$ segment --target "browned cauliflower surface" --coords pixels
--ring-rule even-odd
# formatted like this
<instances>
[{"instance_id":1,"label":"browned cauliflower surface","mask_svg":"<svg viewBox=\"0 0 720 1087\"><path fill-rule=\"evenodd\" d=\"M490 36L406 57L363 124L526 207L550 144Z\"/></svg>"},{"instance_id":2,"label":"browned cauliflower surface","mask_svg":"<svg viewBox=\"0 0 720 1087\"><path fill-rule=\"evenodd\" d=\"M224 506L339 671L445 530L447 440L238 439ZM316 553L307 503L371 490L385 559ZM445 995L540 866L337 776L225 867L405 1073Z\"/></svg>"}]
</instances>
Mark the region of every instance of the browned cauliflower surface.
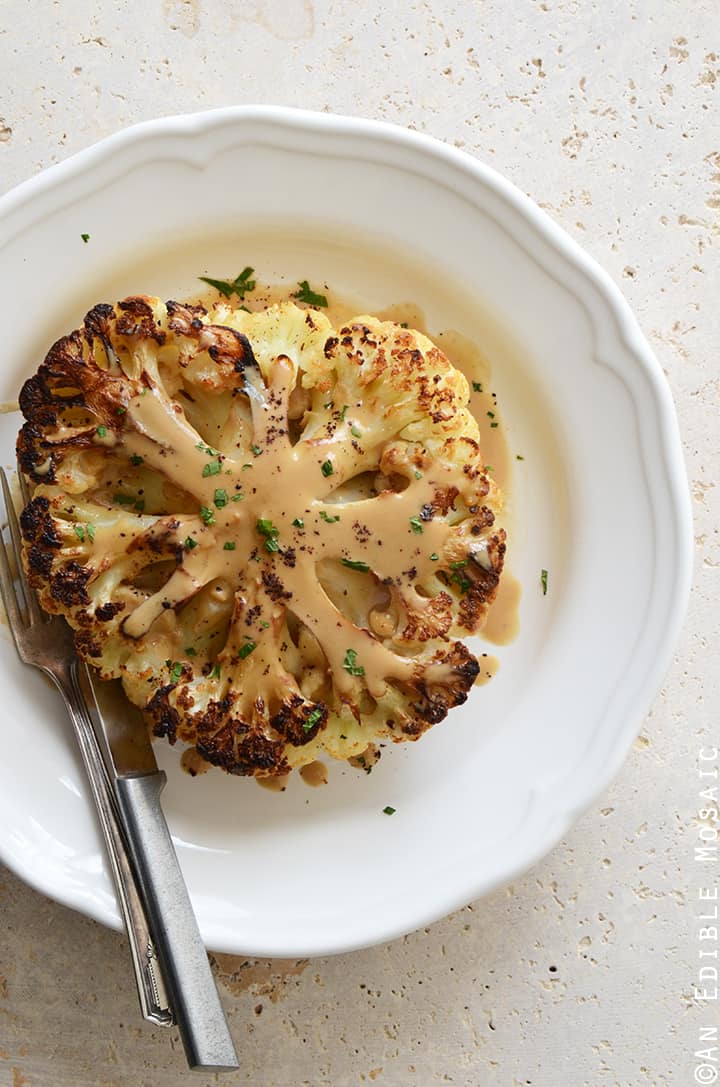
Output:
<instances>
[{"instance_id":1,"label":"browned cauliflower surface","mask_svg":"<svg viewBox=\"0 0 720 1087\"><path fill-rule=\"evenodd\" d=\"M18 457L33 494L22 515L26 566L45 610L63 614L76 632L77 650L104 678L120 677L129 698L143 709L155 735L192 745L204 759L234 774L275 775L312 761L323 751L344 760L380 739L413 740L466 699L479 665L459 638L479 630L496 591L505 549L505 533L494 525L501 498L484 469L465 378L424 334L363 315L335 330L324 314L288 302L251 313L224 301L209 309L139 296L92 309L82 327L56 343L20 395L25 422L18 439Z\"/></svg>"}]
</instances>

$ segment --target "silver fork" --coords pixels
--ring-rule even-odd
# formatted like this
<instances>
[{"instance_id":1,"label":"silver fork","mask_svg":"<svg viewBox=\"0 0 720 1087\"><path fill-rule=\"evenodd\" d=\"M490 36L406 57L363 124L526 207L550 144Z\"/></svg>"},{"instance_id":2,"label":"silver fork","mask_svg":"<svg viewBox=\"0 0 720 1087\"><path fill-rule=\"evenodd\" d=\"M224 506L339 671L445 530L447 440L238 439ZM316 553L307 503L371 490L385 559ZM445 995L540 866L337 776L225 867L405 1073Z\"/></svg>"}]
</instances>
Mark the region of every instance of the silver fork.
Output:
<instances>
[{"instance_id":1,"label":"silver fork","mask_svg":"<svg viewBox=\"0 0 720 1087\"><path fill-rule=\"evenodd\" d=\"M40 608L26 577L21 558L21 533L6 473L0 467L0 478L15 569L11 565L2 529L0 532L0 589L18 655L24 663L37 667L50 677L62 696L71 719L95 803L128 938L142 1015L155 1024L170 1025L175 1022L156 957L145 908L139 894L118 815L114 796L98 741L90 719L79 676L80 663L75 653L71 629L61 616L47 616ZM22 474L18 472L23 505L29 498Z\"/></svg>"}]
</instances>

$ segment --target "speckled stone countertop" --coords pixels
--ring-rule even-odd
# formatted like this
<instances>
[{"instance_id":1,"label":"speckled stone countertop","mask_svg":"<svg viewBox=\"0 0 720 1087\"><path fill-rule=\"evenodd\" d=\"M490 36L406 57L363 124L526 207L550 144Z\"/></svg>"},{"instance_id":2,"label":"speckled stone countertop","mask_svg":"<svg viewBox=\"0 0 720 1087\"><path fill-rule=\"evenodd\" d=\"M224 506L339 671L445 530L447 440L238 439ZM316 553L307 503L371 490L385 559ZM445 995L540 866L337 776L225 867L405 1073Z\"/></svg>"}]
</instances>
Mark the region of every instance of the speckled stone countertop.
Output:
<instances>
[{"instance_id":1,"label":"speckled stone countertop","mask_svg":"<svg viewBox=\"0 0 720 1087\"><path fill-rule=\"evenodd\" d=\"M619 778L558 848L523 879L419 933L380 948L314 961L257 961L214 955L220 989L241 1056L242 1072L232 1076L187 1073L178 1036L141 1024L123 938L40 896L0 871L0 1086L7 1087L143 1087L247 1083L263 1087L343 1087L370 1082L391 1087L448 1083L464 1087L627 1087L713 1083L720 1075L720 999L697 999L699 966L719 963L720 945L700 889L718 889L720 866L694 860L699 820L717 829L717 810L700 813L698 758L720 746L718 476L720 152L720 24L715 0L550 0L361 4L341 0L88 0L3 0L0 17L0 191L127 124L163 114L245 102L277 103L385 119L440 137L496 167L526 191L609 270L628 298L667 375L678 407L696 518L696 573L688 620L666 683ZM720 767L717 754L701 765Z\"/></svg>"}]
</instances>

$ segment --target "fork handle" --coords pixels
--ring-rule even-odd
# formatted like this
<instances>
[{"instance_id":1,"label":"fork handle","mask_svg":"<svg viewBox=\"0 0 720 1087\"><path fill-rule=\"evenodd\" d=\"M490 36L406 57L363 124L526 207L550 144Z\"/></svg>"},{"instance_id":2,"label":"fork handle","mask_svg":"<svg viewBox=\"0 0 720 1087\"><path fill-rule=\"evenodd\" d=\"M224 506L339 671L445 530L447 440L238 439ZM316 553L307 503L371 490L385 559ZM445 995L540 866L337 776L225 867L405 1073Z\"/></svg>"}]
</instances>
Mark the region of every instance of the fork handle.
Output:
<instances>
[{"instance_id":1,"label":"fork handle","mask_svg":"<svg viewBox=\"0 0 720 1087\"><path fill-rule=\"evenodd\" d=\"M167 779L163 771L116 778L116 790L131 853L144 895L177 1022L190 1066L226 1070L238 1069L238 1061L194 914L160 802L160 795Z\"/></svg>"},{"instance_id":2,"label":"fork handle","mask_svg":"<svg viewBox=\"0 0 720 1087\"><path fill-rule=\"evenodd\" d=\"M97 811L129 943L141 1010L145 1019L160 1025L174 1024L174 1016L168 1005L162 976L156 964L155 950L147 917L138 891L125 840L119 821L117 807L100 748L80 690L75 670L71 668L70 675L62 678L51 672L46 672L54 681L62 696L71 719Z\"/></svg>"}]
</instances>

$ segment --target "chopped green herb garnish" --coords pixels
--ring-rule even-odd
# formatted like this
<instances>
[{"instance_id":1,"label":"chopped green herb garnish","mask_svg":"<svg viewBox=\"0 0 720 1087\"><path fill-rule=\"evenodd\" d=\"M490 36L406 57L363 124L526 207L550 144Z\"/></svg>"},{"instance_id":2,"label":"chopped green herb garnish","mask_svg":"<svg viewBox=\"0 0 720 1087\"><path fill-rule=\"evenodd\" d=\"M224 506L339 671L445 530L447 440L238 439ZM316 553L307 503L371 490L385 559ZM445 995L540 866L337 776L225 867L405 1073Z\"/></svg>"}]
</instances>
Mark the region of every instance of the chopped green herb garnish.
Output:
<instances>
[{"instance_id":1,"label":"chopped green herb garnish","mask_svg":"<svg viewBox=\"0 0 720 1087\"><path fill-rule=\"evenodd\" d=\"M183 669L182 663L178 661L172 662L171 671L171 675L170 677L172 682L177 683L181 677Z\"/></svg>"},{"instance_id":2,"label":"chopped green herb garnish","mask_svg":"<svg viewBox=\"0 0 720 1087\"><path fill-rule=\"evenodd\" d=\"M343 557L340 561L342 566L361 572L369 572L370 568L368 564L362 561L349 560Z\"/></svg>"},{"instance_id":3,"label":"chopped green herb garnish","mask_svg":"<svg viewBox=\"0 0 720 1087\"><path fill-rule=\"evenodd\" d=\"M139 512L143 512L145 508L145 501L143 498L139 498L134 504L133 508Z\"/></svg>"},{"instance_id":4,"label":"chopped green herb garnish","mask_svg":"<svg viewBox=\"0 0 720 1087\"><path fill-rule=\"evenodd\" d=\"M210 508L201 505L200 510L200 516L205 525L209 526L213 524L215 519L214 511Z\"/></svg>"},{"instance_id":5,"label":"chopped green herb garnish","mask_svg":"<svg viewBox=\"0 0 720 1087\"><path fill-rule=\"evenodd\" d=\"M293 520L292 525L300 529L304 528L304 520L298 517Z\"/></svg>"},{"instance_id":6,"label":"chopped green herb garnish","mask_svg":"<svg viewBox=\"0 0 720 1087\"><path fill-rule=\"evenodd\" d=\"M328 307L327 297L312 290L309 285L308 280L298 282L299 290L291 296L304 303L319 307Z\"/></svg>"},{"instance_id":7,"label":"chopped green herb garnish","mask_svg":"<svg viewBox=\"0 0 720 1087\"><path fill-rule=\"evenodd\" d=\"M450 581L457 584L459 587L462 594L466 593L472 585L471 579L456 571L450 576Z\"/></svg>"},{"instance_id":8,"label":"chopped green herb garnish","mask_svg":"<svg viewBox=\"0 0 720 1087\"><path fill-rule=\"evenodd\" d=\"M116 409L117 414L120 415L125 414L127 410L126 407L122 406L118 406Z\"/></svg>"},{"instance_id":9,"label":"chopped green herb garnish","mask_svg":"<svg viewBox=\"0 0 720 1087\"><path fill-rule=\"evenodd\" d=\"M423 528L422 523L419 517L415 516L410 518L409 520L413 533L417 534L421 534L423 532Z\"/></svg>"},{"instance_id":10,"label":"chopped green herb garnish","mask_svg":"<svg viewBox=\"0 0 720 1087\"><path fill-rule=\"evenodd\" d=\"M343 662L343 667L350 675L357 676L365 676L365 671L363 666L356 664L357 652L352 649L347 649Z\"/></svg>"},{"instance_id":11,"label":"chopped green herb garnish","mask_svg":"<svg viewBox=\"0 0 720 1087\"><path fill-rule=\"evenodd\" d=\"M238 502L243 501L245 496L241 493L237 493L230 497L230 502Z\"/></svg>"},{"instance_id":12,"label":"chopped green herb garnish","mask_svg":"<svg viewBox=\"0 0 720 1087\"><path fill-rule=\"evenodd\" d=\"M429 556L430 560L434 562L439 560L439 555L434 552Z\"/></svg>"},{"instance_id":13,"label":"chopped green herb garnish","mask_svg":"<svg viewBox=\"0 0 720 1087\"><path fill-rule=\"evenodd\" d=\"M499 425L497 421L494 421L490 423L490 427L493 428L497 428Z\"/></svg>"},{"instance_id":14,"label":"chopped green herb garnish","mask_svg":"<svg viewBox=\"0 0 720 1087\"><path fill-rule=\"evenodd\" d=\"M210 679L216 678L220 678L221 674L221 667L219 663L216 663L213 668L209 674Z\"/></svg>"},{"instance_id":15,"label":"chopped green herb garnish","mask_svg":"<svg viewBox=\"0 0 720 1087\"><path fill-rule=\"evenodd\" d=\"M351 428L351 435L356 438L361 438L362 434L361 430L357 426L353 425Z\"/></svg>"},{"instance_id":16,"label":"chopped green herb garnish","mask_svg":"<svg viewBox=\"0 0 720 1087\"><path fill-rule=\"evenodd\" d=\"M227 551L234 551L236 548L236 543L233 541L226 541L223 546L223 549Z\"/></svg>"},{"instance_id":17,"label":"chopped green herb garnish","mask_svg":"<svg viewBox=\"0 0 720 1087\"><path fill-rule=\"evenodd\" d=\"M542 568L540 577L543 595L547 595L548 583L548 571Z\"/></svg>"},{"instance_id":18,"label":"chopped green herb garnish","mask_svg":"<svg viewBox=\"0 0 720 1087\"><path fill-rule=\"evenodd\" d=\"M383 813L387 815L392 815L396 813L396 809L389 805L383 808Z\"/></svg>"},{"instance_id":19,"label":"chopped green herb garnish","mask_svg":"<svg viewBox=\"0 0 720 1087\"><path fill-rule=\"evenodd\" d=\"M99 438L104 438L108 435L108 430L106 426L101 424L97 427L96 432Z\"/></svg>"},{"instance_id":20,"label":"chopped green herb garnish","mask_svg":"<svg viewBox=\"0 0 720 1087\"><path fill-rule=\"evenodd\" d=\"M415 479L419 480L420 479L422 478L422 473L416 470L414 473Z\"/></svg>"},{"instance_id":21,"label":"chopped green herb garnish","mask_svg":"<svg viewBox=\"0 0 720 1087\"><path fill-rule=\"evenodd\" d=\"M495 471L494 470L493 466L489 465L485 465L483 470L487 473Z\"/></svg>"},{"instance_id":22,"label":"chopped green herb garnish","mask_svg":"<svg viewBox=\"0 0 720 1087\"><path fill-rule=\"evenodd\" d=\"M322 707L317 706L310 714L303 723L303 729L306 733L312 730L312 729L322 717L323 712Z\"/></svg>"},{"instance_id":23,"label":"chopped green herb garnish","mask_svg":"<svg viewBox=\"0 0 720 1087\"><path fill-rule=\"evenodd\" d=\"M90 542L93 543L95 539L95 526L91 523L87 523L86 528L87 536Z\"/></svg>"},{"instance_id":24,"label":"chopped green herb garnish","mask_svg":"<svg viewBox=\"0 0 720 1087\"><path fill-rule=\"evenodd\" d=\"M253 291L256 286L256 281L250 278L254 274L254 269L250 267L246 267L233 281L225 281L203 276L197 277L203 282L214 288L226 298L230 298L232 294L236 294L240 300L244 299L246 293Z\"/></svg>"},{"instance_id":25,"label":"chopped green herb garnish","mask_svg":"<svg viewBox=\"0 0 720 1087\"><path fill-rule=\"evenodd\" d=\"M264 621L260 623L261 629L267 629L270 627L270 623L266 621Z\"/></svg>"},{"instance_id":26,"label":"chopped green herb garnish","mask_svg":"<svg viewBox=\"0 0 720 1087\"><path fill-rule=\"evenodd\" d=\"M132 454L129 459L131 464L135 466L143 465L145 459L141 456L136 454Z\"/></svg>"},{"instance_id":27,"label":"chopped green herb garnish","mask_svg":"<svg viewBox=\"0 0 720 1087\"><path fill-rule=\"evenodd\" d=\"M404 329L408 329L410 327L409 326L408 322L404 321L400 323L400 327Z\"/></svg>"},{"instance_id":28,"label":"chopped green herb garnish","mask_svg":"<svg viewBox=\"0 0 720 1087\"><path fill-rule=\"evenodd\" d=\"M256 648L256 643L252 641L248 641L239 649L238 654L239 658L242 660L246 659Z\"/></svg>"},{"instance_id":29,"label":"chopped green herb garnish","mask_svg":"<svg viewBox=\"0 0 720 1087\"><path fill-rule=\"evenodd\" d=\"M495 418L495 413L492 411L487 410L486 414L488 418L493 419Z\"/></svg>"},{"instance_id":30,"label":"chopped green herb garnish","mask_svg":"<svg viewBox=\"0 0 720 1087\"><path fill-rule=\"evenodd\" d=\"M81 542L85 542L85 531L83 527L78 524L74 524L74 530L76 535Z\"/></svg>"},{"instance_id":31,"label":"chopped green herb garnish","mask_svg":"<svg viewBox=\"0 0 720 1087\"><path fill-rule=\"evenodd\" d=\"M221 473L221 463L219 459L211 461L204 465L202 472L202 476L205 478Z\"/></svg>"},{"instance_id":32,"label":"chopped green herb garnish","mask_svg":"<svg viewBox=\"0 0 720 1087\"><path fill-rule=\"evenodd\" d=\"M214 493L214 504L216 508L220 509L227 505L229 500L228 498L227 491L223 488L217 488Z\"/></svg>"},{"instance_id":33,"label":"chopped green herb garnish","mask_svg":"<svg viewBox=\"0 0 720 1087\"><path fill-rule=\"evenodd\" d=\"M475 392L481 392L483 391L483 387L481 383L476 381L472 381L472 387Z\"/></svg>"},{"instance_id":34,"label":"chopped green herb garnish","mask_svg":"<svg viewBox=\"0 0 720 1087\"><path fill-rule=\"evenodd\" d=\"M325 510L321 510L319 514L320 518L326 523L330 524L334 523L339 522L341 516L337 515L333 516L327 514Z\"/></svg>"},{"instance_id":35,"label":"chopped green herb garnish","mask_svg":"<svg viewBox=\"0 0 720 1087\"><path fill-rule=\"evenodd\" d=\"M256 530L262 535L268 537L278 535L278 529L273 524L271 520L264 518L260 518L256 523Z\"/></svg>"},{"instance_id":36,"label":"chopped green herb garnish","mask_svg":"<svg viewBox=\"0 0 720 1087\"><path fill-rule=\"evenodd\" d=\"M272 553L277 553L280 549L278 541L276 537L270 537L265 540L265 548L267 552Z\"/></svg>"},{"instance_id":37,"label":"chopped green herb garnish","mask_svg":"<svg viewBox=\"0 0 720 1087\"><path fill-rule=\"evenodd\" d=\"M321 471L324 477L331 477L334 473L334 468L330 460L325 460L321 465Z\"/></svg>"},{"instance_id":38,"label":"chopped green herb garnish","mask_svg":"<svg viewBox=\"0 0 720 1087\"><path fill-rule=\"evenodd\" d=\"M344 405L341 412L340 411L339 420L344 422L346 414L349 408L348 404Z\"/></svg>"},{"instance_id":39,"label":"chopped green herb garnish","mask_svg":"<svg viewBox=\"0 0 720 1087\"><path fill-rule=\"evenodd\" d=\"M90 234L88 233L81 233L81 238L83 242L83 243L87 244L89 242L90 238Z\"/></svg>"},{"instance_id":40,"label":"chopped green herb garnish","mask_svg":"<svg viewBox=\"0 0 720 1087\"><path fill-rule=\"evenodd\" d=\"M190 536L187 536L184 542L184 547L189 550L191 550L198 546L198 541Z\"/></svg>"},{"instance_id":41,"label":"chopped green herb garnish","mask_svg":"<svg viewBox=\"0 0 720 1087\"><path fill-rule=\"evenodd\" d=\"M197 655L197 651L194 647L190 646L191 647L185 647L184 652L189 657L194 657Z\"/></svg>"},{"instance_id":42,"label":"chopped green herb garnish","mask_svg":"<svg viewBox=\"0 0 720 1087\"><path fill-rule=\"evenodd\" d=\"M242 465L242 471L243 471L254 468L252 467L254 466L250 463L246 463Z\"/></svg>"},{"instance_id":43,"label":"chopped green herb garnish","mask_svg":"<svg viewBox=\"0 0 720 1087\"><path fill-rule=\"evenodd\" d=\"M256 456L261 455L263 451L261 447L254 443L251 447L251 452Z\"/></svg>"},{"instance_id":44,"label":"chopped green herb garnish","mask_svg":"<svg viewBox=\"0 0 720 1087\"><path fill-rule=\"evenodd\" d=\"M516 460L520 461L524 461L524 456L519 454L516 454Z\"/></svg>"},{"instance_id":45,"label":"chopped green herb garnish","mask_svg":"<svg viewBox=\"0 0 720 1087\"><path fill-rule=\"evenodd\" d=\"M324 409L327 410L333 407L333 401L331 400L329 401L324 403L323 406Z\"/></svg>"},{"instance_id":46,"label":"chopped green herb garnish","mask_svg":"<svg viewBox=\"0 0 720 1087\"><path fill-rule=\"evenodd\" d=\"M200 440L195 446L196 449L205 453L209 456L217 457L219 455L217 450L214 449L205 443Z\"/></svg>"},{"instance_id":47,"label":"chopped green herb garnish","mask_svg":"<svg viewBox=\"0 0 720 1087\"><path fill-rule=\"evenodd\" d=\"M454 570L456 569L460 569L468 565L468 560L466 559L455 561L450 563L450 568Z\"/></svg>"},{"instance_id":48,"label":"chopped green herb garnish","mask_svg":"<svg viewBox=\"0 0 720 1087\"><path fill-rule=\"evenodd\" d=\"M122 505L132 505L137 500L132 496L120 493L113 494L113 501L118 503Z\"/></svg>"}]
</instances>

